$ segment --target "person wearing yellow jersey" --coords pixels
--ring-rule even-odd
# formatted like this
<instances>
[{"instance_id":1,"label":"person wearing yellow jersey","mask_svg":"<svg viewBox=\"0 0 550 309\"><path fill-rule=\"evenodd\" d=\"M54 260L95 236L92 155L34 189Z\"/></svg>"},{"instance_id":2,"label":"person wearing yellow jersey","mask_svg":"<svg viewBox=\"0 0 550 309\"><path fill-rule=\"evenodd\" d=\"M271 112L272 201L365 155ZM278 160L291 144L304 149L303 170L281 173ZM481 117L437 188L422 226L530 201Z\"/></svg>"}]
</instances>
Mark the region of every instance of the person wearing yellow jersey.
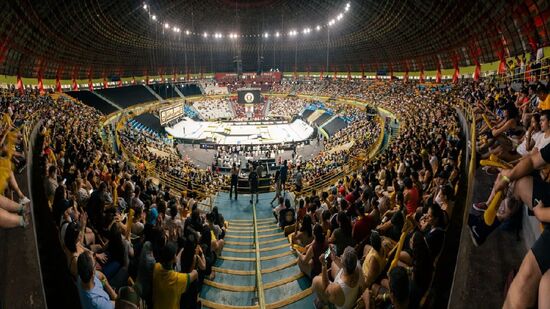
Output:
<instances>
[{"instance_id":1,"label":"person wearing yellow jersey","mask_svg":"<svg viewBox=\"0 0 550 309\"><path fill-rule=\"evenodd\" d=\"M153 309L179 309L181 295L189 288L190 284L199 278L194 266L190 268L193 269L190 273L179 273L174 270L173 266L176 262L177 246L173 243L169 241L160 252L160 263L155 264L153 272Z\"/></svg>"},{"instance_id":2,"label":"person wearing yellow jersey","mask_svg":"<svg viewBox=\"0 0 550 309\"><path fill-rule=\"evenodd\" d=\"M548 94L548 87L541 83L540 82L537 86L536 91L537 97L539 98L540 102L538 108L541 110L550 110L550 97Z\"/></svg>"}]
</instances>

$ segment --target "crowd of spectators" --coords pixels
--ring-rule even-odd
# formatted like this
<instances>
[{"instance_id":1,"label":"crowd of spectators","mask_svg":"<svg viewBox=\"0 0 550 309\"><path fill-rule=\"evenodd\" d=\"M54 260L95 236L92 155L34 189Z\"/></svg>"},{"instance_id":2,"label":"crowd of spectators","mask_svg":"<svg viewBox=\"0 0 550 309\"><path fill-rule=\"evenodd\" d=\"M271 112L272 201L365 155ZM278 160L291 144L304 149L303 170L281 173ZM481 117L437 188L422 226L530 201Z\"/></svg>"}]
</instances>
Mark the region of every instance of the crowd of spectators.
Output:
<instances>
[{"instance_id":1,"label":"crowd of spectators","mask_svg":"<svg viewBox=\"0 0 550 309\"><path fill-rule=\"evenodd\" d=\"M300 197L294 220L282 220L287 214L278 213L287 209L282 198L275 211L280 224L290 236L293 247L299 252L298 263L303 272L313 280L313 289L316 295L315 305L319 308L331 304L340 308L400 306L416 309L431 286L434 264L443 247L446 228L452 215L455 187L459 179L459 156L463 142L459 136L456 114L453 106L455 94L429 91L418 91L415 85L391 82L379 87L374 94L366 93L366 97L377 98L377 104L395 112L401 122L400 134L375 160L365 162L357 172L345 176L334 185L326 189L308 191ZM350 140L366 140L360 138L362 128L373 132L372 122L361 123L360 119L355 121L358 127L348 132L342 130L340 140L351 133ZM395 249L401 238L403 247L400 251ZM301 167L292 172L301 176ZM388 271L394 258L397 263ZM356 148L363 149L367 145L361 144Z\"/></svg>"},{"instance_id":2,"label":"crowd of spectators","mask_svg":"<svg viewBox=\"0 0 550 309\"><path fill-rule=\"evenodd\" d=\"M538 303L539 308L547 307L550 303L547 291L550 284L550 263L548 258L550 211L550 184L549 180L550 152L550 100L547 77L545 81L529 84L528 80L515 87L507 83L504 87L496 87L491 84L473 84L462 89L464 99L474 112L474 120L478 129L478 139L475 146L479 157L498 164L484 167L487 174L497 174L494 186L486 200L476 201L472 206L473 210L468 222L472 239L475 246L483 245L488 239L489 235L499 227L511 227L521 225L517 222L524 212L524 206L534 213L535 218L542 223L542 232L525 256L519 269L509 287L503 308L533 307ZM495 205L495 209L490 209L491 202Z\"/></svg>"},{"instance_id":3,"label":"crowd of spectators","mask_svg":"<svg viewBox=\"0 0 550 309\"><path fill-rule=\"evenodd\" d=\"M174 195L168 186L152 181L142 168L117 157L101 139L100 116L98 111L62 96L57 99L32 93L21 95L13 90L2 89L2 112L5 117L2 126L3 155L7 155L16 163L22 159L18 131L24 122L38 115L45 120L38 131L43 143L37 146L40 152L40 159L37 165L44 171L44 192L48 200L34 207L49 207L58 232L59 244L65 253L67 269L74 281L83 308L145 308L180 308L200 308L198 297L204 279L214 277L212 266L222 249L225 230L224 218L215 208L207 214L200 211L193 194ZM2 195L0 217L3 228L28 225L28 200L13 181L13 172L7 172L5 190L9 185L13 198ZM150 137L133 135L137 143L156 145ZM134 153L147 156L145 149L133 148ZM179 162L167 162L166 165L177 166Z\"/></svg>"},{"instance_id":4,"label":"crowd of spectators","mask_svg":"<svg viewBox=\"0 0 550 309\"><path fill-rule=\"evenodd\" d=\"M207 120L230 119L234 117L233 111L232 111L230 106L231 102L228 98L222 98L220 99L206 99L193 102L193 106L195 110L199 113L202 119Z\"/></svg>"},{"instance_id":5,"label":"crowd of spectators","mask_svg":"<svg viewBox=\"0 0 550 309\"><path fill-rule=\"evenodd\" d=\"M537 218L545 224L544 232L527 255L508 292L505 306L533 306L538 297L539 305L550 301L544 289L550 285L547 254L549 229L548 168L550 160L550 97L545 83L523 84L520 89L500 88L490 84L464 82L449 91L421 88L416 83L324 80L298 83L284 82L274 85L272 91L360 98L393 112L400 121L400 133L375 159L363 161L359 169L325 188L299 193L335 168L343 167L371 146L384 131L379 119L356 107L328 103L327 107L348 116L351 122L329 140L323 140L325 151L312 159L302 162L299 158L283 165L277 174L284 191L287 178L294 177L300 205L294 210L282 196L274 211L279 225L283 227L298 255L298 267L311 279L317 308L331 304L343 308L419 307L432 283L435 263L444 245L446 230L452 216L464 140L460 136L455 108L462 99L473 108L479 131L479 143L470 146L485 160L497 155L515 167L501 170L488 201L479 201L472 207L484 213L497 191L505 191L496 220L497 226L512 217L523 203L533 209ZM20 151L19 127L38 113L45 121L39 131L44 143L39 146L44 177L44 188L65 254L67 269L77 286L83 308L112 308L130 304L155 308L200 308L198 297L204 280L216 276L211 268L224 246L225 220L215 207L210 213L200 212L194 192L175 194L173 189L148 177L147 169L156 168L176 177L189 179L188 187L199 186L219 187L215 173L202 170L178 155L171 146L128 125L119 131L121 144L139 163L121 160L101 138L100 113L92 108L62 97L58 99L33 93L20 94L12 89L2 89L2 124L0 130L3 149L0 159L0 188L12 190L12 196L0 196L0 228L27 226L28 200L18 187L12 169L25 160ZM204 101L195 107L205 118L225 118L224 113L232 114L227 100L214 102ZM472 234L475 244L481 245L495 226L483 226L479 219ZM234 155L233 149L220 149L217 158ZM289 104L282 98L278 105ZM508 189L510 181L516 184Z\"/></svg>"},{"instance_id":6,"label":"crowd of spectators","mask_svg":"<svg viewBox=\"0 0 550 309\"><path fill-rule=\"evenodd\" d=\"M305 108L309 101L300 98L282 97L269 97L269 107L268 116L273 117L281 117L287 119L291 119L296 116Z\"/></svg>"}]
</instances>

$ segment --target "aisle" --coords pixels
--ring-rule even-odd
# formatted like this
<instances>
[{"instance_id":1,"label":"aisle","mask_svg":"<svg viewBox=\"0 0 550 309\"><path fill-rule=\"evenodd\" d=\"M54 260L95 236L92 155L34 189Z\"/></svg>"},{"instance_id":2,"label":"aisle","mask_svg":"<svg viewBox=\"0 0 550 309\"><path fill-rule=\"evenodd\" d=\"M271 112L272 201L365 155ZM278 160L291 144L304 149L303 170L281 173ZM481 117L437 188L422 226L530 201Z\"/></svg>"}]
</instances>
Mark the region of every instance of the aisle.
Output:
<instances>
[{"instance_id":1,"label":"aisle","mask_svg":"<svg viewBox=\"0 0 550 309\"><path fill-rule=\"evenodd\" d=\"M213 281L206 280L200 295L204 307L211 308L257 308L256 267L256 261L254 239L254 228L252 224L252 207L249 201L250 195L240 195L238 201L229 201L228 193L219 193L214 204L224 216L229 223L225 239L226 245L214 268L216 275ZM296 263L296 255L290 249L288 241L283 232L276 224L269 204L275 193L266 193L260 195L257 207L257 224L259 240L262 280L267 308L287 308L310 307L313 303L313 296L311 292L311 281L301 273Z\"/></svg>"}]
</instances>

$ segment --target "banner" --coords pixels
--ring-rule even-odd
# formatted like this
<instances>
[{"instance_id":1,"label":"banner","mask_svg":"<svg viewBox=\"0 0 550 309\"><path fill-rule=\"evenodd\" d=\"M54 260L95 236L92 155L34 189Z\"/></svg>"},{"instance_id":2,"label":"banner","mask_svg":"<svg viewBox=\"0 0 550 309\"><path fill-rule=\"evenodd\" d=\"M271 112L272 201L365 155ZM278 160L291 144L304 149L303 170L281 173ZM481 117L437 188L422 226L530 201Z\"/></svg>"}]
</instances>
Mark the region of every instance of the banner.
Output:
<instances>
[{"instance_id":1,"label":"banner","mask_svg":"<svg viewBox=\"0 0 550 309\"><path fill-rule=\"evenodd\" d=\"M75 78L73 76L72 83L72 90L74 91L78 91L79 89Z\"/></svg>"},{"instance_id":2,"label":"banner","mask_svg":"<svg viewBox=\"0 0 550 309\"><path fill-rule=\"evenodd\" d=\"M480 62L476 63L476 65L473 77L474 81L478 81L480 77L480 75L481 67L479 63Z\"/></svg>"},{"instance_id":3,"label":"banner","mask_svg":"<svg viewBox=\"0 0 550 309\"><path fill-rule=\"evenodd\" d=\"M459 76L460 74L458 62L458 57L456 54L453 58L453 63L454 71L452 81L454 84L458 83Z\"/></svg>"},{"instance_id":4,"label":"banner","mask_svg":"<svg viewBox=\"0 0 550 309\"><path fill-rule=\"evenodd\" d=\"M56 75L55 90L57 92L62 92L62 89L60 81L59 75Z\"/></svg>"},{"instance_id":5,"label":"banner","mask_svg":"<svg viewBox=\"0 0 550 309\"><path fill-rule=\"evenodd\" d=\"M38 77L38 88L40 95L44 95L45 93L43 83L42 77L42 73L39 72Z\"/></svg>"},{"instance_id":6,"label":"banner","mask_svg":"<svg viewBox=\"0 0 550 309\"><path fill-rule=\"evenodd\" d=\"M18 73L17 78L17 83L16 88L22 96L24 93L24 89L22 80L20 75Z\"/></svg>"}]
</instances>

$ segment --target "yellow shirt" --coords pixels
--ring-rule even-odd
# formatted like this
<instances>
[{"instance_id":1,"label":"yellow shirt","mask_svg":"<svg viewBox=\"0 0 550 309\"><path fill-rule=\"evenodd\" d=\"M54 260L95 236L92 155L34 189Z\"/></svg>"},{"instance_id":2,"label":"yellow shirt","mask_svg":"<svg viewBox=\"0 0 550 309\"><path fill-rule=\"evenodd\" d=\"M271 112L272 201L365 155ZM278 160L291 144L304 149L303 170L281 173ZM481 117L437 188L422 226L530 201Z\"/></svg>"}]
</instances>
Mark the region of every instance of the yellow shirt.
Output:
<instances>
[{"instance_id":1,"label":"yellow shirt","mask_svg":"<svg viewBox=\"0 0 550 309\"><path fill-rule=\"evenodd\" d=\"M154 309L180 309L180 300L181 294L185 292L188 288L190 283L190 275L187 273L181 273L171 270L165 270L160 263L156 263L154 267L153 276L153 297Z\"/></svg>"},{"instance_id":2,"label":"yellow shirt","mask_svg":"<svg viewBox=\"0 0 550 309\"><path fill-rule=\"evenodd\" d=\"M550 110L550 94L548 94L545 100L539 104L539 109L542 110Z\"/></svg>"}]
</instances>

